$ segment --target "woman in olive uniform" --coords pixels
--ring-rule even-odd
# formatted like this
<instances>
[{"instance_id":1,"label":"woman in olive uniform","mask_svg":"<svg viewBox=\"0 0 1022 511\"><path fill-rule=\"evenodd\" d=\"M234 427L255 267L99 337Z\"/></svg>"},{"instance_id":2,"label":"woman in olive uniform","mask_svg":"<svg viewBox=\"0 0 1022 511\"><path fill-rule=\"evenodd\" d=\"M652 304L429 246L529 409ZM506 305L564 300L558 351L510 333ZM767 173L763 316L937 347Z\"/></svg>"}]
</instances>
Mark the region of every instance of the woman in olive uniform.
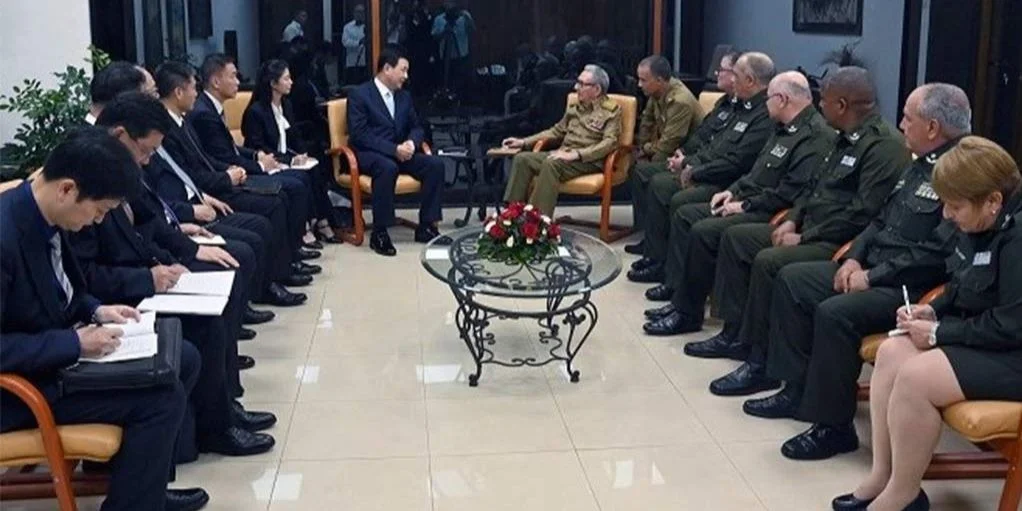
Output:
<instances>
[{"instance_id":1,"label":"woman in olive uniform","mask_svg":"<svg viewBox=\"0 0 1022 511\"><path fill-rule=\"evenodd\" d=\"M943 295L928 306L903 307L897 311L898 327L908 332L905 336L889 338L880 347L871 381L870 405L872 428L873 465L870 475L851 493L834 498L833 509L928 510L928 499L919 486L942 429L940 409L964 400L1022 400L1022 267L1017 262L1022 256L1022 222L1018 221L1021 200L1019 167L1001 147L981 137L968 136L939 159L933 173L933 188L944 203L944 215L961 230L956 248L949 260L951 279Z\"/></svg>"}]
</instances>

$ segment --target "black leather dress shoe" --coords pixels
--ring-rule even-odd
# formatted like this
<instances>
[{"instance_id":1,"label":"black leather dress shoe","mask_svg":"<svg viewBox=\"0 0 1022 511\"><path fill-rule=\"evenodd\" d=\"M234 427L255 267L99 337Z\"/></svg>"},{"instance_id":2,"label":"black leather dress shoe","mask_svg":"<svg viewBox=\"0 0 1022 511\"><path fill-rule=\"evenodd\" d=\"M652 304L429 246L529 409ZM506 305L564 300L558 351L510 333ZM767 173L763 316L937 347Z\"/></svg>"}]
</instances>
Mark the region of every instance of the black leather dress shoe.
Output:
<instances>
[{"instance_id":1,"label":"black leather dress shoe","mask_svg":"<svg viewBox=\"0 0 1022 511\"><path fill-rule=\"evenodd\" d=\"M647 300L656 302L661 301L667 301L671 299L674 292L673 288L664 284L660 284L645 291L644 295Z\"/></svg>"},{"instance_id":2,"label":"black leather dress shoe","mask_svg":"<svg viewBox=\"0 0 1022 511\"><path fill-rule=\"evenodd\" d=\"M830 458L836 455L854 451L858 449L859 441L853 425L834 426L815 424L809 429L783 443L780 452L787 458L799 460L821 460Z\"/></svg>"},{"instance_id":3,"label":"black leather dress shoe","mask_svg":"<svg viewBox=\"0 0 1022 511\"><path fill-rule=\"evenodd\" d=\"M631 270L626 274L629 281L642 283L659 283L663 281L664 277L664 271L662 263L657 262L652 265L640 270Z\"/></svg>"},{"instance_id":4,"label":"black leather dress shoe","mask_svg":"<svg viewBox=\"0 0 1022 511\"><path fill-rule=\"evenodd\" d=\"M644 252L644 240L634 244L629 244L624 246L624 252L635 255L642 255Z\"/></svg>"},{"instance_id":5,"label":"black leather dress shoe","mask_svg":"<svg viewBox=\"0 0 1022 511\"><path fill-rule=\"evenodd\" d=\"M868 507L875 499L871 499L865 500L856 498L853 493L836 496L832 501L832 509L836 511L865 511Z\"/></svg>"},{"instance_id":6,"label":"black leather dress shoe","mask_svg":"<svg viewBox=\"0 0 1022 511\"><path fill-rule=\"evenodd\" d=\"M321 252L315 250L311 250L303 248L297 250L297 254L300 260L309 260L316 259L321 257Z\"/></svg>"},{"instance_id":7,"label":"black leather dress shoe","mask_svg":"<svg viewBox=\"0 0 1022 511\"><path fill-rule=\"evenodd\" d=\"M270 435L262 433L254 433L233 425L216 438L201 442L199 448L200 452L210 452L230 456L246 456L260 454L271 450L275 444L274 438Z\"/></svg>"},{"instance_id":8,"label":"black leather dress shoe","mask_svg":"<svg viewBox=\"0 0 1022 511\"><path fill-rule=\"evenodd\" d=\"M301 287L309 285L312 281L312 276L308 275L291 274L281 282L284 286L293 287Z\"/></svg>"},{"instance_id":9,"label":"black leather dress shoe","mask_svg":"<svg viewBox=\"0 0 1022 511\"><path fill-rule=\"evenodd\" d=\"M255 366L255 361L253 357L245 355L238 355L238 364L239 370L246 370L251 368Z\"/></svg>"},{"instance_id":10,"label":"black leather dress shoe","mask_svg":"<svg viewBox=\"0 0 1022 511\"><path fill-rule=\"evenodd\" d=\"M663 306L649 309L644 311L644 316L649 319L652 320L658 319L666 316L674 312L677 310L673 303L669 303Z\"/></svg>"},{"instance_id":11,"label":"black leather dress shoe","mask_svg":"<svg viewBox=\"0 0 1022 511\"><path fill-rule=\"evenodd\" d=\"M243 314L243 324L248 325L253 325L266 323L273 320L275 318L275 314L271 311L261 311L255 310L247 306Z\"/></svg>"},{"instance_id":12,"label":"black leather dress shoe","mask_svg":"<svg viewBox=\"0 0 1022 511\"><path fill-rule=\"evenodd\" d=\"M324 247L323 243L317 240L310 242L303 242L303 248L313 250L322 250Z\"/></svg>"},{"instance_id":13,"label":"black leather dress shoe","mask_svg":"<svg viewBox=\"0 0 1022 511\"><path fill-rule=\"evenodd\" d=\"M435 238L440 236L438 229L434 226L420 226L415 231L414 240L419 243L427 243Z\"/></svg>"},{"instance_id":14,"label":"black leather dress shoe","mask_svg":"<svg viewBox=\"0 0 1022 511\"><path fill-rule=\"evenodd\" d=\"M723 396L743 396L780 387L781 382L768 378L765 373L765 367L761 365L745 362L735 370L728 374L711 382L709 389L714 395Z\"/></svg>"},{"instance_id":15,"label":"black leather dress shoe","mask_svg":"<svg viewBox=\"0 0 1022 511\"><path fill-rule=\"evenodd\" d=\"M253 339L257 336L257 332L253 330L242 327L239 333L238 340L241 341L248 341Z\"/></svg>"},{"instance_id":16,"label":"black leather dress shoe","mask_svg":"<svg viewBox=\"0 0 1022 511\"><path fill-rule=\"evenodd\" d=\"M232 415L235 425L251 432L259 431L271 428L277 422L277 418L274 414L269 412L247 411L240 402L234 400L231 405L232 411Z\"/></svg>"},{"instance_id":17,"label":"black leather dress shoe","mask_svg":"<svg viewBox=\"0 0 1022 511\"><path fill-rule=\"evenodd\" d=\"M803 389L794 385L787 384L780 392L764 398L747 400L743 405L743 410L746 414L758 417L771 419L776 418L794 418L800 402Z\"/></svg>"},{"instance_id":18,"label":"black leather dress shoe","mask_svg":"<svg viewBox=\"0 0 1022 511\"><path fill-rule=\"evenodd\" d=\"M189 489L166 489L165 506L165 511L196 511L205 507L210 499L208 493L201 488L193 488Z\"/></svg>"},{"instance_id":19,"label":"black leather dress shoe","mask_svg":"<svg viewBox=\"0 0 1022 511\"><path fill-rule=\"evenodd\" d=\"M732 339L723 332L722 332L707 340L689 343L684 346L684 353L687 355L700 358L729 358L741 361L744 361L748 353L748 348L744 347L740 342Z\"/></svg>"},{"instance_id":20,"label":"black leather dress shoe","mask_svg":"<svg viewBox=\"0 0 1022 511\"><path fill-rule=\"evenodd\" d=\"M303 293L293 293L289 291L283 286L278 283L271 283L268 287L264 297L255 303L267 305L272 305L282 307L291 307L303 304L307 300L307 296ZM311 282L311 277L305 276L301 276L310 280Z\"/></svg>"},{"instance_id":21,"label":"black leather dress shoe","mask_svg":"<svg viewBox=\"0 0 1022 511\"><path fill-rule=\"evenodd\" d=\"M386 256L395 256L397 252L387 232L385 231L374 231L370 237L370 248L378 254Z\"/></svg>"},{"instance_id":22,"label":"black leather dress shoe","mask_svg":"<svg viewBox=\"0 0 1022 511\"><path fill-rule=\"evenodd\" d=\"M290 268L292 274L311 276L322 272L322 268L320 266L299 261L291 263Z\"/></svg>"},{"instance_id":23,"label":"black leather dress shoe","mask_svg":"<svg viewBox=\"0 0 1022 511\"><path fill-rule=\"evenodd\" d=\"M643 329L646 334L656 336L664 336L677 335L700 331L702 326L692 321L681 313L676 310L666 315L655 319L644 324Z\"/></svg>"},{"instance_id":24,"label":"black leather dress shoe","mask_svg":"<svg viewBox=\"0 0 1022 511\"><path fill-rule=\"evenodd\" d=\"M654 265L658 262L654 259L646 257L643 257L631 263L630 268L632 270L641 270L649 267Z\"/></svg>"}]
</instances>

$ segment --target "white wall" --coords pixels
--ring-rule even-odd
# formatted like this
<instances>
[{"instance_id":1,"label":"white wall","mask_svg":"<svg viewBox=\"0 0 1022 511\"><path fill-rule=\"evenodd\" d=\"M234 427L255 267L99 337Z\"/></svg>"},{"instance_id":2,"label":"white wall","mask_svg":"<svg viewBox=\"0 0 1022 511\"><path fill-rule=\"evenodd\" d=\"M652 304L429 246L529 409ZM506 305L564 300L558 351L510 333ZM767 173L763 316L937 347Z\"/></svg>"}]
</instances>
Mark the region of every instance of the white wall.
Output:
<instances>
[{"instance_id":1,"label":"white wall","mask_svg":"<svg viewBox=\"0 0 1022 511\"><path fill-rule=\"evenodd\" d=\"M83 60L89 55L87 49L91 42L89 6L87 1L49 0L1 0L0 5L0 60L3 69L0 75L0 94L10 94L12 86L19 84L26 78L40 79L44 87L54 86L56 81L52 72L63 70L68 64L92 70ZM22 119L7 112L0 112L0 145L11 141Z\"/></svg>"},{"instance_id":2,"label":"white wall","mask_svg":"<svg viewBox=\"0 0 1022 511\"><path fill-rule=\"evenodd\" d=\"M704 60L709 60L716 44L732 44L743 50L763 51L773 58L779 70L793 69L800 65L816 76L823 70L819 63L827 53L859 38L855 36L809 34L792 32L793 0L709 0L706 5L704 20ZM905 0L864 0L863 33L855 54L864 60L873 77L878 93L880 111L890 122L896 122L900 81L901 49Z\"/></svg>"}]
</instances>

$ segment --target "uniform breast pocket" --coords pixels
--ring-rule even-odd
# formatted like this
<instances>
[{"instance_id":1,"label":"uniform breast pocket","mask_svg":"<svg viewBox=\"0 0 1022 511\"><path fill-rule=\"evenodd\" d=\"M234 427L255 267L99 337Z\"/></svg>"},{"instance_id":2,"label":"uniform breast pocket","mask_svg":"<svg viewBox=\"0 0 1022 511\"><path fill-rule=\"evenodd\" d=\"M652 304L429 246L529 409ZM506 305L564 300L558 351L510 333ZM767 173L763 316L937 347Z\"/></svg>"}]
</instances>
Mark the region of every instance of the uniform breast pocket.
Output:
<instances>
[{"instance_id":1,"label":"uniform breast pocket","mask_svg":"<svg viewBox=\"0 0 1022 511\"><path fill-rule=\"evenodd\" d=\"M964 309L974 311L982 311L996 306L998 297L997 286L997 274L993 264L986 264L981 266L970 265L959 271L956 275L959 283L959 289L956 305Z\"/></svg>"},{"instance_id":2,"label":"uniform breast pocket","mask_svg":"<svg viewBox=\"0 0 1022 511\"><path fill-rule=\"evenodd\" d=\"M902 234L907 238L914 241L922 241L928 239L936 227L940 224L942 217L940 210L941 205L939 201L916 197L911 197L906 203L906 218L902 219Z\"/></svg>"},{"instance_id":3,"label":"uniform breast pocket","mask_svg":"<svg viewBox=\"0 0 1022 511\"><path fill-rule=\"evenodd\" d=\"M597 134L602 133L611 117L603 115L593 115L584 119L582 123L588 132L592 134Z\"/></svg>"}]
</instances>

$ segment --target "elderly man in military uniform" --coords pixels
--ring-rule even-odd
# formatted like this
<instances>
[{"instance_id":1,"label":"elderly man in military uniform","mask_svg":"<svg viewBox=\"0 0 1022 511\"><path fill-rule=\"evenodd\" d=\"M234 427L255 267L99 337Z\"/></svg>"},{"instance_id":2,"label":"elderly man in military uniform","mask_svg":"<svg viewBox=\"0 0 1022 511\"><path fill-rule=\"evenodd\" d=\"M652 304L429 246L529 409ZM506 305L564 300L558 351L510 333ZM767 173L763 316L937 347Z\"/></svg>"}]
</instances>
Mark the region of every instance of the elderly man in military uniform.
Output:
<instances>
[{"instance_id":1,"label":"elderly man in military uniform","mask_svg":"<svg viewBox=\"0 0 1022 511\"><path fill-rule=\"evenodd\" d=\"M674 152L673 158L677 159L686 154L693 155L709 143L715 135L725 129L736 110L738 100L734 93L734 74L733 67L741 53L735 51L726 53L721 60L719 68L716 72L717 86L724 94L717 101L711 111L704 116L695 129ZM669 171L667 161L646 163L640 161L632 170L629 177L633 204L634 225L639 229L645 229L646 198L648 194L648 185L653 176L659 173ZM625 245L624 250L628 253L639 255L644 254L644 242Z\"/></svg>"},{"instance_id":2,"label":"elderly man in military uniform","mask_svg":"<svg viewBox=\"0 0 1022 511\"><path fill-rule=\"evenodd\" d=\"M887 331L895 327L895 311L903 302L903 285L913 303L945 279L945 259L951 255L956 229L943 218L941 203L931 185L932 170L938 158L971 131L971 110L966 92L953 85L937 83L920 86L907 98L901 128L909 148L920 156L902 175L882 211L856 239L841 263L827 261L791 264L779 272L771 301L769 335L759 335L750 357L760 359L767 354L767 377L786 382L783 390L766 398L747 401L743 408L747 414L768 418L790 417L813 423L810 429L783 443L782 455L795 459L822 459L857 449L859 444L852 420L856 410L857 381L862 363L859 353L861 339L866 335Z\"/></svg>"},{"instance_id":3,"label":"elderly man in military uniform","mask_svg":"<svg viewBox=\"0 0 1022 511\"><path fill-rule=\"evenodd\" d=\"M783 209L790 208L798 196L808 187L814 173L818 172L828 149L833 146L835 131L812 104L813 98L806 78L798 72L786 72L775 77L768 86L767 105L771 119L777 122L774 134L764 147L750 172L706 203L690 204L679 207L672 217L668 259L665 269L665 283L646 292L648 297L673 299L671 304L645 312L650 321L643 328L650 335L673 335L701 330L703 320L702 310L709 281L713 274L716 254L723 233L731 226L749 223L767 223L774 214ZM700 280L705 291L693 293L685 289L688 279ZM688 296L693 296L697 303L688 303ZM688 316L681 311L697 312Z\"/></svg>"},{"instance_id":4,"label":"elderly man in military uniform","mask_svg":"<svg viewBox=\"0 0 1022 511\"><path fill-rule=\"evenodd\" d=\"M683 146L691 133L699 126L704 115L703 108L685 84L673 76L671 67L666 57L655 55L644 58L637 66L638 86L649 99L641 115L636 152L636 164L630 176L631 193L636 226L641 229L644 212L646 188L653 174L667 171L666 161L678 148Z\"/></svg>"},{"instance_id":5,"label":"elderly man in military uniform","mask_svg":"<svg viewBox=\"0 0 1022 511\"><path fill-rule=\"evenodd\" d=\"M560 143L560 148L549 152L528 152L517 154L512 160L512 172L505 193L504 201L527 201L543 213L552 216L559 192L559 184L582 175L601 172L604 157L616 149L621 128L621 107L605 94L609 85L609 77L603 69L595 65L587 65L579 75L575 87L578 97L578 103L568 107L562 119L551 128L523 139L514 137L505 139L501 145L514 149L533 146L538 140L549 140ZM528 189L536 178L531 195Z\"/></svg>"},{"instance_id":6,"label":"elderly man in military uniform","mask_svg":"<svg viewBox=\"0 0 1022 511\"><path fill-rule=\"evenodd\" d=\"M876 109L875 90L867 70L855 67L845 67L831 73L823 88L820 105L830 124L841 131L812 187L798 199L787 220L775 229L768 225L747 224L728 228L722 240L715 275L715 299L725 324L722 332L709 340L685 345L685 354L698 357L725 357L746 359L753 341L769 328L770 301L777 273L786 265L797 262L829 259L839 247L859 234L878 213L911 159L903 138L897 130L884 121ZM719 395L742 395L777 388L779 384L764 378L765 364L753 357L735 371L710 383L710 392Z\"/></svg>"},{"instance_id":7,"label":"elderly man in military uniform","mask_svg":"<svg viewBox=\"0 0 1022 511\"><path fill-rule=\"evenodd\" d=\"M634 263L626 277L635 282L660 282L663 278L663 264L666 258L670 219L674 210L685 204L706 202L751 169L765 143L772 133L775 123L770 119L766 105L767 86L776 73L773 61L765 53L749 52L740 57L734 67L735 82L734 91L740 103L726 128L713 137L709 144L692 156L681 155L668 161L672 172L654 175L649 186L645 224L646 231L644 257Z\"/></svg>"}]
</instances>

